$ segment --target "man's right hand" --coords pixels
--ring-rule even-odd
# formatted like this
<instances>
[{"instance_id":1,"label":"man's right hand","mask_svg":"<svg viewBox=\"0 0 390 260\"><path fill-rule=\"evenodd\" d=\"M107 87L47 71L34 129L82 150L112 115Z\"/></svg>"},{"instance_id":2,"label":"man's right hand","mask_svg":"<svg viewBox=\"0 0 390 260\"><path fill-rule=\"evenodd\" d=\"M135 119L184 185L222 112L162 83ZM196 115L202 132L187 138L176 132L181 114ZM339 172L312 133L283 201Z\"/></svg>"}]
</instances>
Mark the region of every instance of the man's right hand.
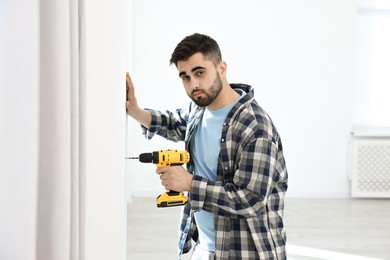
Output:
<instances>
[{"instance_id":1,"label":"man's right hand","mask_svg":"<svg viewBox=\"0 0 390 260\"><path fill-rule=\"evenodd\" d=\"M151 124L151 116L150 112L142 109L138 106L138 103L135 94L134 86L131 79L129 72L127 72L126 75L126 87L127 91L126 106L126 110L128 114L140 123L146 127L149 128Z\"/></svg>"},{"instance_id":2,"label":"man's right hand","mask_svg":"<svg viewBox=\"0 0 390 260\"><path fill-rule=\"evenodd\" d=\"M126 87L127 91L126 106L127 113L131 116L139 109L136 97L135 96L134 86L131 79L129 72L127 72L126 75Z\"/></svg>"}]
</instances>

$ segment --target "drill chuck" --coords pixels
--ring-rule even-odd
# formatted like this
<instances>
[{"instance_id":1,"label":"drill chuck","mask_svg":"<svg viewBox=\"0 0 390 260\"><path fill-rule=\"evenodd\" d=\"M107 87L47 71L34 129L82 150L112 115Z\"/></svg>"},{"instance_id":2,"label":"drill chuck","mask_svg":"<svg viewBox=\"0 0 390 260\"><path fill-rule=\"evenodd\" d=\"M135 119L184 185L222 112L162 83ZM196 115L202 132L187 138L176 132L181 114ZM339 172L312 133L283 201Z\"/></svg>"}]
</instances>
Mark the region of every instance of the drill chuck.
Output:
<instances>
[{"instance_id":1,"label":"drill chuck","mask_svg":"<svg viewBox=\"0 0 390 260\"><path fill-rule=\"evenodd\" d=\"M156 152L152 152L154 153L143 153L139 155L139 161L143 163L154 163L154 164L158 163L158 153Z\"/></svg>"}]
</instances>

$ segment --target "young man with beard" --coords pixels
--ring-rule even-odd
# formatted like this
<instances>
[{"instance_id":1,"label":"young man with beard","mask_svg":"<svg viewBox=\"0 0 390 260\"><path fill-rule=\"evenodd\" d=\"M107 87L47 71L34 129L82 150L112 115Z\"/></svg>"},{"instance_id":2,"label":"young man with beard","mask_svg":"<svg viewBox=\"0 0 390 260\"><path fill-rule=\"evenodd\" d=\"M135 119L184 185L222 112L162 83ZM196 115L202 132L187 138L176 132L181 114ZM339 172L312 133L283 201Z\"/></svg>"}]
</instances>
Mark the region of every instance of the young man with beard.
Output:
<instances>
[{"instance_id":1,"label":"young man with beard","mask_svg":"<svg viewBox=\"0 0 390 260\"><path fill-rule=\"evenodd\" d=\"M229 84L226 77L227 65L222 59L220 50L216 41L209 36L196 33L185 38L177 45L169 61L176 66L186 92L192 100L187 108L177 110L173 112L164 112L148 109L141 109L138 105L130 75L125 75L128 91L126 106L128 114L142 124L145 137L150 139L156 134L173 141L185 141L186 150L190 151L191 160L186 169L182 166L160 167L156 171L160 176L162 185L168 190L188 191L189 201L184 207L179 242L179 257L191 249L191 239L197 243L190 259L286 259L285 245L286 236L283 224L284 199L287 188L287 171L280 137L269 116L258 104L254 98L253 87L243 84Z\"/></svg>"}]
</instances>

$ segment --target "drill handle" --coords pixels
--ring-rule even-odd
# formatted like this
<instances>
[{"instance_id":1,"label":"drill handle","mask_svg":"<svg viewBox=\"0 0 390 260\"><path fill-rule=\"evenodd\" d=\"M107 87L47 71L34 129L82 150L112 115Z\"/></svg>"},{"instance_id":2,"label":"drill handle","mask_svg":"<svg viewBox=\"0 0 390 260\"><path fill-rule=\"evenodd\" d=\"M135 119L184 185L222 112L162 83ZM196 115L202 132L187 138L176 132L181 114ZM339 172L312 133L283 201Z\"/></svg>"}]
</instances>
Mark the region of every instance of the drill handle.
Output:
<instances>
[{"instance_id":1,"label":"drill handle","mask_svg":"<svg viewBox=\"0 0 390 260\"><path fill-rule=\"evenodd\" d=\"M170 196L176 196L180 194L181 193L176 191L170 190L167 192L166 193Z\"/></svg>"}]
</instances>

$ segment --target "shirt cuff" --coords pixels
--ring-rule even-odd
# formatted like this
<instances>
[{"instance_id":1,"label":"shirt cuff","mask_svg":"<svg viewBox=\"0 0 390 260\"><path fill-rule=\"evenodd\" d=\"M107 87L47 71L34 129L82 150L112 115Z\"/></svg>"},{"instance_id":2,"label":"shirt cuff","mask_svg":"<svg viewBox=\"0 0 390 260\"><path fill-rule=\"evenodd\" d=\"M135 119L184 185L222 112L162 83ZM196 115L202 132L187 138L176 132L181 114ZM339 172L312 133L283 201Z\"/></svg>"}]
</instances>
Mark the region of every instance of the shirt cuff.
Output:
<instances>
[{"instance_id":1,"label":"shirt cuff","mask_svg":"<svg viewBox=\"0 0 390 260\"><path fill-rule=\"evenodd\" d=\"M146 126L141 125L142 134L144 135L146 139L151 139L158 131L158 121L159 111L154 110L152 109L144 108L145 110L150 112L151 114L151 127L149 128L144 127Z\"/></svg>"},{"instance_id":2,"label":"shirt cuff","mask_svg":"<svg viewBox=\"0 0 390 260\"><path fill-rule=\"evenodd\" d=\"M206 192L208 181L208 179L202 177L194 174L192 184L192 189L190 193L190 197L191 205L192 210L197 211L202 210L206 197Z\"/></svg>"}]
</instances>

